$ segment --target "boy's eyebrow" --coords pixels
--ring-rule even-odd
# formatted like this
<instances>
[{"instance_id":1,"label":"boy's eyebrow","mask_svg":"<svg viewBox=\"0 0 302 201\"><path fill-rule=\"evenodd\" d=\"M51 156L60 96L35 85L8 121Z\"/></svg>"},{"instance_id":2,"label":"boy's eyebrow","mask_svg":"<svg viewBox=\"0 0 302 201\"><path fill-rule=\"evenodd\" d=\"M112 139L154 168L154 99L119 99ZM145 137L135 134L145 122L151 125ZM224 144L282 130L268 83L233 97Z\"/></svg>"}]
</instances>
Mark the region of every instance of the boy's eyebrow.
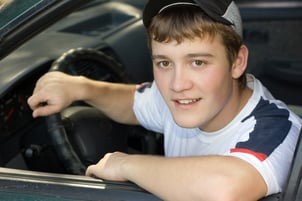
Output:
<instances>
[{"instance_id":1,"label":"boy's eyebrow","mask_svg":"<svg viewBox=\"0 0 302 201\"><path fill-rule=\"evenodd\" d=\"M152 60L157 59L166 59L169 57L162 55L152 55L151 58Z\"/></svg>"},{"instance_id":2,"label":"boy's eyebrow","mask_svg":"<svg viewBox=\"0 0 302 201\"><path fill-rule=\"evenodd\" d=\"M190 58L199 57L212 57L210 58L214 57L214 55L209 53L189 53L191 54L187 54L186 57ZM151 58L152 60L157 59L167 59L168 57L164 55L152 55Z\"/></svg>"},{"instance_id":3,"label":"boy's eyebrow","mask_svg":"<svg viewBox=\"0 0 302 201\"><path fill-rule=\"evenodd\" d=\"M214 55L209 53L191 53L193 54L188 54L187 57L214 57Z\"/></svg>"}]
</instances>

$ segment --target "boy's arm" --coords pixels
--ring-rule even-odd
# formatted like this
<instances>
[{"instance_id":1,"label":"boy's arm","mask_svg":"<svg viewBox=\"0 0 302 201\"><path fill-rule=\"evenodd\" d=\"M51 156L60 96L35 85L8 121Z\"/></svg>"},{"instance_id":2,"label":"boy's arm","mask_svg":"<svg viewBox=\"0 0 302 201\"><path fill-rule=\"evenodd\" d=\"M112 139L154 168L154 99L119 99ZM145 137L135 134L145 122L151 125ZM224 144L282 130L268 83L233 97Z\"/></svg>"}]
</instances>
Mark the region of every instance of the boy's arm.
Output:
<instances>
[{"instance_id":1,"label":"boy's arm","mask_svg":"<svg viewBox=\"0 0 302 201\"><path fill-rule=\"evenodd\" d=\"M130 155L116 152L116 153L106 155L97 165L93 165L88 168L86 174L90 176L96 176L104 179L115 180L129 180L165 200L181 201L186 200L195 201L193 200L204 201L232 201L254 201L264 197L267 191L266 185L262 177L255 168L243 160L230 156L208 156L176 158L167 158L154 156Z\"/></svg>"},{"instance_id":2,"label":"boy's arm","mask_svg":"<svg viewBox=\"0 0 302 201\"><path fill-rule=\"evenodd\" d=\"M96 81L80 76L73 76L58 72L50 72L41 77L36 84L33 94L28 100L29 105L33 110L33 115L34 117L50 115L59 112L63 109L68 106L74 101L80 100L85 101L99 109L111 118L121 123L134 124L138 124L132 108L135 90L135 85L118 84Z\"/></svg>"},{"instance_id":3,"label":"boy's arm","mask_svg":"<svg viewBox=\"0 0 302 201\"><path fill-rule=\"evenodd\" d=\"M139 124L137 120L133 111L134 94L136 89L136 85L113 83L96 81L92 80L88 80L85 78L85 83L83 86L83 90L84 94L82 96L84 101L93 106L97 108L103 112L109 117L114 120L120 123L137 125Z\"/></svg>"}]
</instances>

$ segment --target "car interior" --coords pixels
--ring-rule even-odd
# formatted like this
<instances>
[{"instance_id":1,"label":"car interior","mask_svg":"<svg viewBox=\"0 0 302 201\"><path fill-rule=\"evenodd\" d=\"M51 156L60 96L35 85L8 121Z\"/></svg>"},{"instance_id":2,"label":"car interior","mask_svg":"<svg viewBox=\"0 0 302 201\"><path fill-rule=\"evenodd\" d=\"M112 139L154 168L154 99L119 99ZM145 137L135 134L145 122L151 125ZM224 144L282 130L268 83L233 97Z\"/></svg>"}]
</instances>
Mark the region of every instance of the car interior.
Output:
<instances>
[{"instance_id":1,"label":"car interior","mask_svg":"<svg viewBox=\"0 0 302 201\"><path fill-rule=\"evenodd\" d=\"M74 103L59 114L44 118L33 119L30 109L27 104L27 99L32 93L36 80L48 71L60 71L75 75L82 75L93 79L113 82L140 83L152 80L152 66L148 50L145 31L141 19L141 11L146 1L123 1L115 0L100 4L96 1L83 7L49 28L17 49L14 53L0 61L0 158L0 167L43 172L81 175L87 165L97 162L105 153L118 150L130 153L155 154L163 155L163 138L161 134L149 131L139 126L123 125L112 121L103 114L80 101ZM302 48L302 4L289 1L285 3L275 4L265 1L238 0L237 3L242 13L244 41L250 50L247 72L253 74L262 81L275 97L283 101L298 115L302 118ZM302 199L302 188L300 184L302 175L302 141L299 140L285 193L273 195L261 200L264 201L293 201Z\"/></svg>"}]
</instances>

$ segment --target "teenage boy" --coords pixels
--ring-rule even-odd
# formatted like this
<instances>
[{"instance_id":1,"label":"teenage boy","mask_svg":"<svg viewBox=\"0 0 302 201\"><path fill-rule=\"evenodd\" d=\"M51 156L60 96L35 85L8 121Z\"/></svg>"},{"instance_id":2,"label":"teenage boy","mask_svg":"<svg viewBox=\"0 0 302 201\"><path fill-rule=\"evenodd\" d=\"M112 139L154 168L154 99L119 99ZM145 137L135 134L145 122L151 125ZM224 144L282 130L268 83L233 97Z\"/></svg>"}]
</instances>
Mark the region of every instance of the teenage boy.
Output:
<instances>
[{"instance_id":1,"label":"teenage boy","mask_svg":"<svg viewBox=\"0 0 302 201\"><path fill-rule=\"evenodd\" d=\"M234 2L227 0L183 0L149 0L143 14L143 21L148 33L149 45L153 62L154 82L139 86L93 81L83 77L76 77L57 72L48 73L39 80L32 96L28 101L32 108L34 117L47 115L58 112L75 100L83 100L96 107L116 121L129 124L140 124L146 128L163 134L165 139L165 157L144 155L131 155L123 153L109 153L95 165L88 166L87 175L111 180L124 181L130 180L165 200L189 200L220 201L234 200L255 201L266 195L279 192L284 188L302 121L288 109L285 104L274 99L255 77L245 73L247 65L248 49L242 42L242 31L240 14ZM46 107L38 107L40 102L48 102Z\"/></svg>"}]
</instances>

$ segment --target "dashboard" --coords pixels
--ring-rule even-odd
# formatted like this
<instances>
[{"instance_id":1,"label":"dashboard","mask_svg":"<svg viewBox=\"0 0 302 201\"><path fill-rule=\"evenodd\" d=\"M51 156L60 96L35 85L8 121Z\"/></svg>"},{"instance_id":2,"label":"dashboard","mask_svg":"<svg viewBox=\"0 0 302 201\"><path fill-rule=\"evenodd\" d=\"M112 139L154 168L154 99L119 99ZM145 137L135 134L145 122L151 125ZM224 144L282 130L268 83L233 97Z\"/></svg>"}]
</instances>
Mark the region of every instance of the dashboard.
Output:
<instances>
[{"instance_id":1,"label":"dashboard","mask_svg":"<svg viewBox=\"0 0 302 201\"><path fill-rule=\"evenodd\" d=\"M28 97L32 94L34 86L31 79L30 81L26 80L20 86L16 86L15 88L0 99L0 131L1 135L0 138L0 142L4 140L12 134L16 132L16 131L32 121L31 110L28 105L27 102Z\"/></svg>"}]
</instances>

